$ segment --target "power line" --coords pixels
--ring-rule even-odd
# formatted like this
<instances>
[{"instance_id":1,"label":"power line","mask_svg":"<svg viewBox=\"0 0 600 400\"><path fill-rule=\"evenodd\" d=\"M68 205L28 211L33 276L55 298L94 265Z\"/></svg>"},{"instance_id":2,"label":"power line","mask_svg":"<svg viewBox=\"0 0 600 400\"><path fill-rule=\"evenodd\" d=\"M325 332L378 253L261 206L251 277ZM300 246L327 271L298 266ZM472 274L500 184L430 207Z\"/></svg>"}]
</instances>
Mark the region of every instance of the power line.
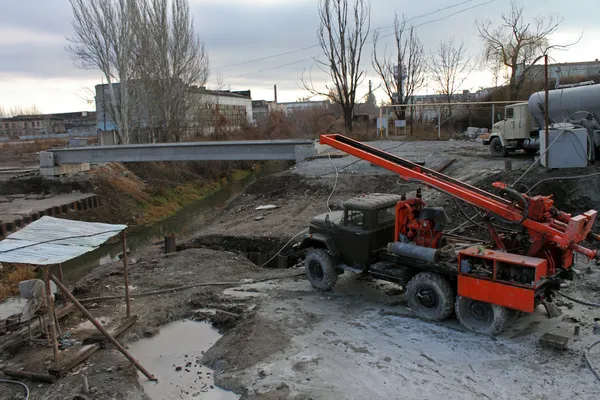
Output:
<instances>
[{"instance_id":1,"label":"power line","mask_svg":"<svg viewBox=\"0 0 600 400\"><path fill-rule=\"evenodd\" d=\"M283 56L300 52L308 50L315 48L320 47L320 44L316 44L314 45L305 47L294 50L288 51L267 56L259 58L242 61L241 62L213 67L213 70L222 69L237 66L243 65L266 60ZM434 10L430 12L415 16L408 19L406 22L425 17L453 8L475 1L476 0L464 0L464 1L448 6ZM394 24L390 26L387 26L376 28L372 31L383 29L393 28Z\"/></svg>"},{"instance_id":2,"label":"power line","mask_svg":"<svg viewBox=\"0 0 600 400\"><path fill-rule=\"evenodd\" d=\"M285 52L272 55L250 60L248 60L237 63L214 67L213 69L222 69L237 66L243 65L256 62L270 59L303 51L321 46L318 44L316 45L310 46L295 50Z\"/></svg>"},{"instance_id":3,"label":"power line","mask_svg":"<svg viewBox=\"0 0 600 400\"><path fill-rule=\"evenodd\" d=\"M268 71L281 68L288 66L297 64L308 61L314 59L314 57L310 57L304 59L289 63L272 67L261 70L255 71L250 72L237 75L224 78L225 79L229 79L246 76L249 75Z\"/></svg>"},{"instance_id":4,"label":"power line","mask_svg":"<svg viewBox=\"0 0 600 400\"><path fill-rule=\"evenodd\" d=\"M424 22L414 27L416 28L428 24L441 21L464 12L498 1L499 0L491 0L478 4L459 10L444 17ZM265 72L308 61L313 59L317 56L313 56L293 62L261 70L248 72L243 74L228 77L223 79L228 79L246 76L258 73ZM264 57L259 59L250 60L234 64L237 66L280 56L294 53L308 49L309 49L321 46L319 45L312 46L271 56ZM465 0L465 1L430 12L430 13L417 16L408 20L411 20L434 14L440 11L452 8L474 1L475 0ZM384 35L380 38L391 37L394 33ZM385 27L377 29L384 29L390 27ZM366 44L372 44L372 41ZM225 68L226 66L216 68Z\"/></svg>"}]
</instances>

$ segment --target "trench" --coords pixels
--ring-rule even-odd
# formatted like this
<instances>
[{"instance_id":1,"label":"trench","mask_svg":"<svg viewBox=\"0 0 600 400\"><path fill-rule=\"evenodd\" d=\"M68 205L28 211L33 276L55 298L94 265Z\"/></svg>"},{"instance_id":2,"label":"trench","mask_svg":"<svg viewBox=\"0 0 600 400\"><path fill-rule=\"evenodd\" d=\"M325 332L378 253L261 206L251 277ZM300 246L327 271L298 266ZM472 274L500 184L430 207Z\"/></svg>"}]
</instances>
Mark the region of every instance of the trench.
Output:
<instances>
[{"instance_id":1,"label":"trench","mask_svg":"<svg viewBox=\"0 0 600 400\"><path fill-rule=\"evenodd\" d=\"M218 251L227 251L245 257L251 262L259 266L267 268L275 268L284 269L296 266L302 259L303 252L300 250L295 250L291 245L284 247L287 243L287 240L277 237L248 237L220 235L201 236L182 245L177 246L177 251L180 251L192 248L206 248Z\"/></svg>"},{"instance_id":2,"label":"trench","mask_svg":"<svg viewBox=\"0 0 600 400\"><path fill-rule=\"evenodd\" d=\"M243 192L259 176L253 175L226 186L221 190L199 201L186 206L171 217L127 234L127 245L128 253L133 253L138 249L152 243L162 242L165 235L174 234L178 237L198 231L206 215L211 212L223 207ZM113 242L106 243L95 250L62 264L63 272L65 280L68 284L76 281L97 267L121 260L123 253L123 248L120 239ZM8 299L0 304L0 321L21 312L25 301L18 296Z\"/></svg>"}]
</instances>

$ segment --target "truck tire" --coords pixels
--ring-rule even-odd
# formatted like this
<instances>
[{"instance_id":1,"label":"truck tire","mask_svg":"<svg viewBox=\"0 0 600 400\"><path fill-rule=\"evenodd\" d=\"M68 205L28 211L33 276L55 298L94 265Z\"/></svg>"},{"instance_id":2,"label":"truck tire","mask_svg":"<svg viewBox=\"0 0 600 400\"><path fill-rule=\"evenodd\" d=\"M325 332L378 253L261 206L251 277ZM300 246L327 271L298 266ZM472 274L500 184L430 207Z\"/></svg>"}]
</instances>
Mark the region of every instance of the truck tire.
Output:
<instances>
[{"instance_id":1,"label":"truck tire","mask_svg":"<svg viewBox=\"0 0 600 400\"><path fill-rule=\"evenodd\" d=\"M508 153L506 149L502 144L501 139L498 137L494 137L490 142L490 152L493 157L505 157Z\"/></svg>"},{"instance_id":2,"label":"truck tire","mask_svg":"<svg viewBox=\"0 0 600 400\"><path fill-rule=\"evenodd\" d=\"M338 273L331 256L325 249L313 248L308 251L305 260L305 270L307 278L313 287L325 291L331 290L337 282Z\"/></svg>"},{"instance_id":3,"label":"truck tire","mask_svg":"<svg viewBox=\"0 0 600 400\"><path fill-rule=\"evenodd\" d=\"M419 317L431 321L441 321L449 317L453 312L455 300L455 293L449 281L444 277L436 273L430 272L421 272L414 276L407 285L406 290L406 297L408 305L416 314Z\"/></svg>"},{"instance_id":4,"label":"truck tire","mask_svg":"<svg viewBox=\"0 0 600 400\"><path fill-rule=\"evenodd\" d=\"M474 300L458 295L455 306L456 316L464 327L474 332L492 336L499 334L506 329L508 325L515 321L519 314L518 311L492 304Z\"/></svg>"}]
</instances>

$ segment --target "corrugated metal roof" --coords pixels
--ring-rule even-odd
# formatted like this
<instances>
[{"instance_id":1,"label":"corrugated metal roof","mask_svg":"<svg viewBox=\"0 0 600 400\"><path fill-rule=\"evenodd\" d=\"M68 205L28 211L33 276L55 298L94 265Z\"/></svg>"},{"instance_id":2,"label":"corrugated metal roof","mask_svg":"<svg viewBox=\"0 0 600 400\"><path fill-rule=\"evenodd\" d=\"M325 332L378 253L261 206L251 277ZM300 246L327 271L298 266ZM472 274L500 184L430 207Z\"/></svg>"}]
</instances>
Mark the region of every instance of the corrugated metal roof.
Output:
<instances>
[{"instance_id":1,"label":"corrugated metal roof","mask_svg":"<svg viewBox=\"0 0 600 400\"><path fill-rule=\"evenodd\" d=\"M28 225L24 228L10 235L4 240L0 242L0 262L9 262L38 265L49 265L63 263L95 249L111 237L126 229L127 225L118 225L75 221L44 216L40 219Z\"/></svg>"},{"instance_id":2,"label":"corrugated metal roof","mask_svg":"<svg viewBox=\"0 0 600 400\"><path fill-rule=\"evenodd\" d=\"M362 210L371 210L386 207L394 206L397 202L401 200L402 196L400 195L391 194L371 193L358 197L350 199L344 202L344 207L353 209Z\"/></svg>"}]
</instances>

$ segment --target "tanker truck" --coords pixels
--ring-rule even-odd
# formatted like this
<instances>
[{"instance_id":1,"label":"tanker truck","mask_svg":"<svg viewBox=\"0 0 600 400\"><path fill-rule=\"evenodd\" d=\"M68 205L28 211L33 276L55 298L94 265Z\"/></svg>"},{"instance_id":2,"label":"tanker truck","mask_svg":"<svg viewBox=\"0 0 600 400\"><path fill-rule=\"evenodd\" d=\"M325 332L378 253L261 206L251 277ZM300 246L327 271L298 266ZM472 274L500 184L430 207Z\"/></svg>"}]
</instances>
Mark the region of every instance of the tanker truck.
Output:
<instances>
[{"instance_id":1,"label":"tanker truck","mask_svg":"<svg viewBox=\"0 0 600 400\"><path fill-rule=\"evenodd\" d=\"M483 140L484 145L489 145L491 155L495 157L506 157L508 153L521 149L530 154L535 154L540 149L540 136L539 132L545 130L545 93L541 91L531 95L528 101L509 105L505 109L504 119L494 124L489 138ZM572 85L564 85L549 91L549 108L548 112L550 124L578 124L585 119L596 122L600 120L600 85L590 81ZM596 130L593 136L589 138L588 145L595 149L594 153L598 156L600 144L600 130Z\"/></svg>"}]
</instances>

